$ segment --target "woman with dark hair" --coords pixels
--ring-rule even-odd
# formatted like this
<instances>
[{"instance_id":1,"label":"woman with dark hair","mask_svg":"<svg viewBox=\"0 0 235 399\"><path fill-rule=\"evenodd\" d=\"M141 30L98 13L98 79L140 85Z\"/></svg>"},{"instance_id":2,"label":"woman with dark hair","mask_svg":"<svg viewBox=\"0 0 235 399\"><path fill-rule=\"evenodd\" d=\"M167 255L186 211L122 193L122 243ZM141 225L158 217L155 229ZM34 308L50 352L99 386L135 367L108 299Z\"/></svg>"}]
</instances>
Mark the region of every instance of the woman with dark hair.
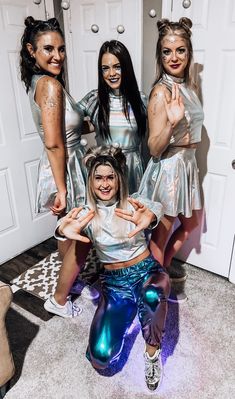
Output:
<instances>
[{"instance_id":1,"label":"woman with dark hair","mask_svg":"<svg viewBox=\"0 0 235 399\"><path fill-rule=\"evenodd\" d=\"M159 38L157 43L156 58L157 62L156 79L151 94L148 108L149 136L148 144L152 157L147 167L140 186L139 193L150 199L162 202L164 209L164 215L157 227L153 232L150 247L153 254L158 261L168 269L171 278L181 282L187 278L184 270L180 275L171 264L173 256L177 253L191 232L198 224L197 210L201 209L201 204L198 171L195 155L196 148L201 139L201 131L203 120L203 112L201 104L195 90L196 86L192 77L193 59L193 53L191 39L191 33L192 21L187 18L182 18L177 22L171 22L166 19L158 21ZM181 225L171 234L174 223L177 216ZM182 301L188 298L182 293L181 297L171 299L173 301Z\"/></svg>"},{"instance_id":2,"label":"woman with dark hair","mask_svg":"<svg viewBox=\"0 0 235 399\"><path fill-rule=\"evenodd\" d=\"M145 377L147 386L152 392L159 387L162 374L161 357L161 342L164 331L167 309L167 300L169 293L169 278L167 274L157 261L150 255L143 230L152 223L157 224L162 214L162 204L138 198L128 198L125 157L120 148L111 147L99 147L89 151L84 160L88 170L88 177L87 206L72 210L69 214L58 221L56 238L63 239L67 238L78 241L76 250L78 254L88 252L92 242L105 269L100 276L101 290L101 296L91 325L87 355L93 366L98 369L105 369L118 359L122 349L125 337L137 313L146 345L144 356L145 362ZM59 306L53 297L45 302L44 306L46 310L64 317L68 308L68 302L63 306ZM72 270L77 268L76 251L67 266Z\"/></svg>"},{"instance_id":3,"label":"woman with dark hair","mask_svg":"<svg viewBox=\"0 0 235 399\"><path fill-rule=\"evenodd\" d=\"M56 215L60 215L74 207L85 202L85 187L86 171L81 161L85 152L84 148L81 144L81 137L83 118L83 112L66 90L63 79L65 54L64 36L57 20L53 18L46 21L36 20L30 16L25 19L25 29L21 41L20 62L21 78L25 85L30 101L33 118L38 132L44 145L44 150L40 160L37 185L36 212L38 213L50 210ZM68 243L65 248L59 248L62 256L67 250Z\"/></svg>"},{"instance_id":4,"label":"woman with dark hair","mask_svg":"<svg viewBox=\"0 0 235 399\"><path fill-rule=\"evenodd\" d=\"M64 36L57 20L53 18L46 21L36 20L32 17L27 17L25 21L26 27L21 40L22 47L20 53L20 60L21 78L24 83L29 96L32 113L36 127L44 145L44 150L40 162L38 176L36 209L38 213L50 210L57 216L68 210L85 202L85 187L86 171L81 161L85 152L84 148L81 144L81 137L83 118L83 112L66 90L63 78L65 54Z\"/></svg>"},{"instance_id":5,"label":"woman with dark hair","mask_svg":"<svg viewBox=\"0 0 235 399\"><path fill-rule=\"evenodd\" d=\"M112 40L104 42L100 49L98 60L98 90L93 90L86 95L79 103L85 114L89 116L91 121L95 128L96 134L96 140L98 145L113 144L121 147L126 156L127 162L127 170L129 182L129 193L137 192L143 173L143 161L141 153L141 146L146 134L146 97L139 91L130 55L126 47L120 42L116 40Z\"/></svg>"}]
</instances>

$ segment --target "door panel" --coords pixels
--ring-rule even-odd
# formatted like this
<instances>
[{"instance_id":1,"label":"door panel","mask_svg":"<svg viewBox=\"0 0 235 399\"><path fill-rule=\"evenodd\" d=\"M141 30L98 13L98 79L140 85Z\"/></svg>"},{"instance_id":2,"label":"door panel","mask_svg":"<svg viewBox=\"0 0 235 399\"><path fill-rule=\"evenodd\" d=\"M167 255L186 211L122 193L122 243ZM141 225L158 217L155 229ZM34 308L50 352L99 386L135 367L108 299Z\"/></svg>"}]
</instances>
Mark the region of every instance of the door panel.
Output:
<instances>
[{"instance_id":1,"label":"door panel","mask_svg":"<svg viewBox=\"0 0 235 399\"><path fill-rule=\"evenodd\" d=\"M142 35L141 12L142 1L138 0L130 0L126 1L122 0L79 0L70 2L70 9L64 13L67 52L68 56L68 65L70 80L70 90L75 99L80 99L90 90L97 88L97 62L99 49L104 41L114 39L119 40L126 45L131 55L135 71L139 83L141 86L141 73ZM117 33L117 25L123 25L125 29L123 34ZM91 26L94 24L98 25L99 29L97 33L92 33Z\"/></svg>"},{"instance_id":2,"label":"door panel","mask_svg":"<svg viewBox=\"0 0 235 399\"><path fill-rule=\"evenodd\" d=\"M24 27L24 20L29 14L38 19L45 19L44 1L39 5L35 5L33 1L23 0L4 1L0 0L0 43L1 65L0 85L1 89L0 108L0 249L0 264L49 237L53 234L55 218L48 214L36 215L34 211L34 207L36 190L37 168L42 149L42 145L33 122L29 105L29 101L19 77L19 60L20 40Z\"/></svg>"},{"instance_id":3,"label":"door panel","mask_svg":"<svg viewBox=\"0 0 235 399\"><path fill-rule=\"evenodd\" d=\"M231 272L230 264L231 260L235 226L235 209L234 205L235 191L235 171L231 165L235 155L235 143L234 134L235 126L233 93L235 89L234 63L235 59L235 1L227 0L223 2L219 0L202 0L192 1L190 9L183 9L181 0L173 0L173 8L171 12L171 1L164 1L163 16L177 21L181 16L187 16L193 20L193 42L197 76L202 89L202 99L205 116L202 140L197 151L198 163L203 190L204 208L202 215L201 224L198 230L194 232L179 254L179 258L192 264L221 275L228 277Z\"/></svg>"}]
</instances>

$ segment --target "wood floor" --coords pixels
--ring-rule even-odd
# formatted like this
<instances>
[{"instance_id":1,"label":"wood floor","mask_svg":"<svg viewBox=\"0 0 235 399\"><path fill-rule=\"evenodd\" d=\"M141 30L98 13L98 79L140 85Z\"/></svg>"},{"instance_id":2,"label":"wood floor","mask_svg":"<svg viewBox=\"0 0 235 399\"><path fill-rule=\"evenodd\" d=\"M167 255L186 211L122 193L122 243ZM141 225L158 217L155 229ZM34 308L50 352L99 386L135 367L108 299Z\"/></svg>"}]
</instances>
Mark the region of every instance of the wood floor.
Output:
<instances>
[{"instance_id":1,"label":"wood floor","mask_svg":"<svg viewBox=\"0 0 235 399\"><path fill-rule=\"evenodd\" d=\"M10 260L1 265L0 266L0 280L6 283L10 284L11 280L18 276L34 265L45 257L49 254L53 252L57 249L57 243L54 237L49 239L30 249ZM13 298L13 302L25 309L31 313L45 321L49 320L53 316L44 310L42 300L22 290L18 290L20 291L15 292Z\"/></svg>"},{"instance_id":2,"label":"wood floor","mask_svg":"<svg viewBox=\"0 0 235 399\"><path fill-rule=\"evenodd\" d=\"M6 283L10 283L10 281L24 272L29 268L34 265L45 257L49 254L55 251L57 247L56 239L52 237L49 239L30 249L10 260L1 265L0 266L0 280Z\"/></svg>"}]
</instances>

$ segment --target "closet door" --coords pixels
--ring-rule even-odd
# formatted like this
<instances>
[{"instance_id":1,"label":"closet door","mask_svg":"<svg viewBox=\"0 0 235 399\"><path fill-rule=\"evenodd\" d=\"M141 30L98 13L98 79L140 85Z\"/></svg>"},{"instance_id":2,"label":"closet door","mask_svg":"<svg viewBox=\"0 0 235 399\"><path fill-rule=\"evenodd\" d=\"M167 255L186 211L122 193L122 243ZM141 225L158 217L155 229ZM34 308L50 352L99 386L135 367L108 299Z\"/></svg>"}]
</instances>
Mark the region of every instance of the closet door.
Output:
<instances>
[{"instance_id":1,"label":"closet door","mask_svg":"<svg viewBox=\"0 0 235 399\"><path fill-rule=\"evenodd\" d=\"M48 214L41 216L36 215L34 211L37 171L38 164L42 149L41 141L35 128L31 115L28 98L19 77L19 59L20 41L24 28L24 19L30 14L36 19L45 19L45 7L43 2L38 6L31 0L0 0L0 47L1 63L0 86L1 95L0 100L0 264L6 261L51 236L54 230L55 218Z\"/></svg>"},{"instance_id":2,"label":"closet door","mask_svg":"<svg viewBox=\"0 0 235 399\"><path fill-rule=\"evenodd\" d=\"M202 90L202 99L205 116L202 138L202 142L197 151L198 163L203 190L204 210L202 214L202 221L199 229L192 235L179 254L179 258L192 264L226 277L235 283L235 265L233 253L235 225L235 130L234 105L235 77L234 71L235 57L235 2L231 0L203 0L191 1L190 8L183 8L188 2L180 0L163 1L163 17L167 17L173 20L177 20L182 16L187 16L193 20L193 42L197 76Z\"/></svg>"},{"instance_id":3,"label":"closet door","mask_svg":"<svg viewBox=\"0 0 235 399\"><path fill-rule=\"evenodd\" d=\"M99 49L104 41L114 39L119 40L125 44L130 52L138 81L141 85L141 66L142 44L142 0L75 0L70 2L70 8L64 12L64 17L66 40L70 88L72 95L77 99L81 99L89 90L97 88L97 62ZM118 33L117 28L119 25L119 30L124 26L124 33ZM96 27L99 32L94 32ZM93 24L93 32L91 28Z\"/></svg>"}]
</instances>

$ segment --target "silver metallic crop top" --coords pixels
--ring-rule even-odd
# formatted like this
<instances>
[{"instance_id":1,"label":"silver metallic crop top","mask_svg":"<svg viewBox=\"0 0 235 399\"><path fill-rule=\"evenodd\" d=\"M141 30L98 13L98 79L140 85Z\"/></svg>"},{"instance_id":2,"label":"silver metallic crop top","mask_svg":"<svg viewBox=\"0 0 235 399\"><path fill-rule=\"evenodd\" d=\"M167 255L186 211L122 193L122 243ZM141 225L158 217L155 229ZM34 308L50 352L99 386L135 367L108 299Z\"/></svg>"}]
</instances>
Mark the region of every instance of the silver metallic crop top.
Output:
<instances>
[{"instance_id":1,"label":"silver metallic crop top","mask_svg":"<svg viewBox=\"0 0 235 399\"><path fill-rule=\"evenodd\" d=\"M141 143L141 139L138 134L138 128L133 111L130 106L129 111L130 121L127 120L123 112L123 108L122 101L123 97L115 95L111 92L109 95L110 103L110 116L109 123L110 135L111 137L106 144L118 143L123 150L127 150L130 149L134 150L138 150ZM79 103L85 115L89 116L96 130L96 137L97 145L105 145L104 141L99 134L98 117L98 108L96 108L98 97L98 90L96 89L89 92ZM144 93L140 92L141 98L144 105L146 106L147 102L146 97Z\"/></svg>"},{"instance_id":2,"label":"silver metallic crop top","mask_svg":"<svg viewBox=\"0 0 235 399\"><path fill-rule=\"evenodd\" d=\"M204 116L203 110L199 99L194 91L186 86L182 79L173 77L169 75L164 74L157 84L164 84L172 93L172 83L179 83L180 93L182 97L185 108L185 116L177 125L173 130L173 133L170 142L170 146L182 146L200 142L201 140L201 132Z\"/></svg>"},{"instance_id":3,"label":"silver metallic crop top","mask_svg":"<svg viewBox=\"0 0 235 399\"><path fill-rule=\"evenodd\" d=\"M128 234L135 228L134 224L117 217L114 211L118 204L118 202L107 204L99 200L97 204L99 214L96 218L97 222L91 221L83 231L89 237L95 248L99 259L103 263L115 263L130 260L143 253L147 246L145 235L143 231L142 231L132 238L128 238ZM144 199L136 194L132 195L142 203L149 207L156 216L157 220L153 227L155 227L158 223L163 214L163 208L160 203ZM78 217L79 217L87 213L89 207L85 207L80 213ZM55 237L60 240L65 240L56 233L55 232ZM128 203L127 209L133 210L133 207ZM56 229L58 228L62 220L61 218L57 224Z\"/></svg>"},{"instance_id":4,"label":"silver metallic crop top","mask_svg":"<svg viewBox=\"0 0 235 399\"><path fill-rule=\"evenodd\" d=\"M64 137L65 141L66 148L70 148L76 146L80 143L82 131L82 127L84 115L82 110L79 106L66 90L63 88L64 95L65 125ZM40 136L44 144L44 133L42 123L41 113L41 109L35 101L35 96L36 86L39 79L48 75L33 75L31 85L29 93L30 104L35 125Z\"/></svg>"}]
</instances>

